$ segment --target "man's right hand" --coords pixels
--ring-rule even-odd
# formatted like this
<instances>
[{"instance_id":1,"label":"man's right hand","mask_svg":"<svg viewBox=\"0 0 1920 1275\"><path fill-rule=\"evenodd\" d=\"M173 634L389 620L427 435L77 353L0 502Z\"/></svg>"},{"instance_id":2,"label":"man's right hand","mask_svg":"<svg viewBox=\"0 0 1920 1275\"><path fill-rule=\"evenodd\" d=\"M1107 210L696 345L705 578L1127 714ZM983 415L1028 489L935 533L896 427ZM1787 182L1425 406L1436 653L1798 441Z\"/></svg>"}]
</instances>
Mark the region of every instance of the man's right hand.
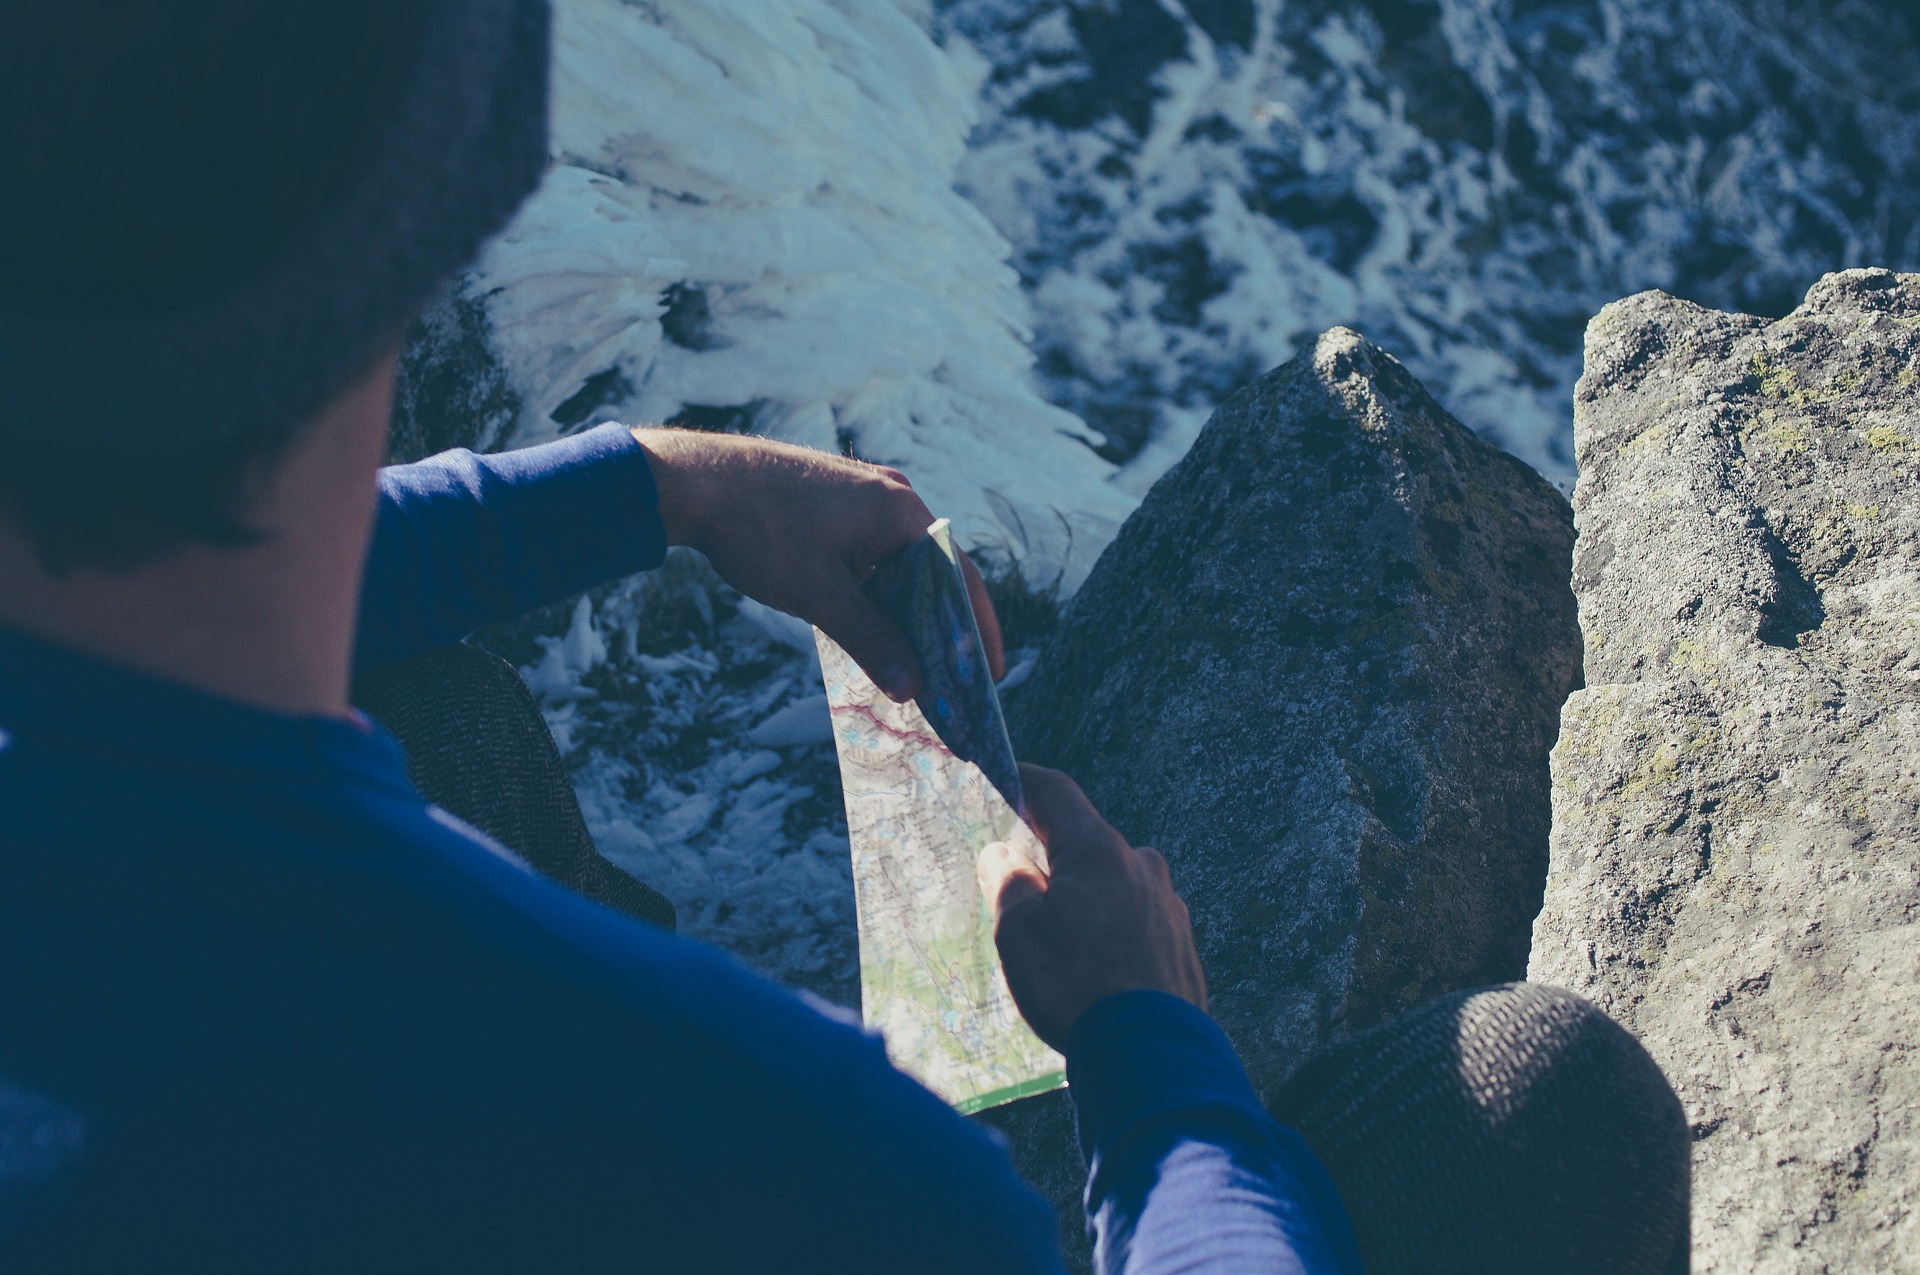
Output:
<instances>
[{"instance_id":1,"label":"man's right hand","mask_svg":"<svg viewBox=\"0 0 1920 1275\"><path fill-rule=\"evenodd\" d=\"M647 453L659 499L658 509L670 544L690 546L704 553L720 576L747 596L819 626L854 658L884 692L897 701L912 699L921 689L922 673L911 640L860 589L876 564L924 536L934 517L903 474L890 468L763 438L638 426L632 433ZM976 566L962 553L959 558L992 677L1005 674L1001 635L987 587Z\"/></svg>"},{"instance_id":2,"label":"man's right hand","mask_svg":"<svg viewBox=\"0 0 1920 1275\"><path fill-rule=\"evenodd\" d=\"M1168 992L1206 1010L1206 985L1185 904L1173 890L1164 858L1151 848L1135 848L1103 820L1073 780L1058 771L1022 764L1020 768L1028 806L1050 861L1050 876L1005 843L990 844L978 862L982 886L995 906L997 944L1015 1002L1037 1036L1062 1051L1078 1017L1100 1000L1123 991L1148 989Z\"/></svg>"}]
</instances>

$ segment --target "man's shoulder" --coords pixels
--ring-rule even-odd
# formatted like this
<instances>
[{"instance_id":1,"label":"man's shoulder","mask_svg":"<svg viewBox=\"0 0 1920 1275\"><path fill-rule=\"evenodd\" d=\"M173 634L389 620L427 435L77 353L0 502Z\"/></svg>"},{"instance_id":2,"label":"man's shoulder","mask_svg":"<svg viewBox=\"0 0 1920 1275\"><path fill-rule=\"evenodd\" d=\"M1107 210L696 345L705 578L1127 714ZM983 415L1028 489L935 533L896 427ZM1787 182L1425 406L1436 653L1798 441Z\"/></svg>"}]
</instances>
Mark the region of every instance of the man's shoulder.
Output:
<instances>
[{"instance_id":1,"label":"man's shoulder","mask_svg":"<svg viewBox=\"0 0 1920 1275\"><path fill-rule=\"evenodd\" d=\"M495 1058L528 1069L525 1034L546 1027L542 1049L551 1058L644 1048L645 1060L625 1059L629 1074L677 1061L698 1072L729 1056L736 1068L767 1067L770 1085L824 1053L831 1073L880 1048L844 1014L802 1000L754 975L722 952L630 920L534 874L510 852L396 786L325 788L166 781L97 759L85 771L31 741L0 752L0 789L11 807L0 823L0 910L13 921L0 945L72 958L33 965L75 995L89 982L153 983L152 991L195 989L188 1009L207 1018L259 1016L267 1001L301 1011L263 1019L286 1036L345 1033L327 1049L339 1053L369 1040L366 1066L404 1084L409 1057L425 1060L491 1039L493 1046L467 1060L477 1079ZM263 1028L253 1036L261 1049L274 1044Z\"/></svg>"},{"instance_id":2,"label":"man's shoulder","mask_svg":"<svg viewBox=\"0 0 1920 1275\"><path fill-rule=\"evenodd\" d=\"M880 1043L848 1013L779 989L718 950L630 920L532 873L513 856L393 785L320 795L304 788L168 782L97 759L83 774L53 746L0 750L0 792L19 799L0 823L0 956L26 975L0 998L98 1006L63 1029L72 1039L21 1043L29 1051L121 1058L130 1087L142 1071L213 1075L263 1066L292 1067L303 1081L325 1071L332 1091L350 1077L357 1102L390 1104L395 1111L495 1110L646 1125L659 1137L710 1140L716 1121L754 1120L763 1131L836 1121L861 1105L933 1101L887 1064ZM162 1038L150 1034L156 1017L171 1025Z\"/></svg>"},{"instance_id":3,"label":"man's shoulder","mask_svg":"<svg viewBox=\"0 0 1920 1275\"><path fill-rule=\"evenodd\" d=\"M880 1042L845 1013L781 990L714 948L627 919L538 876L390 783L343 795L122 773L98 756L82 784L69 760L46 770L24 749L11 769L0 754L0 790L21 791L57 772L63 788L0 820L0 961L21 976L0 982L0 1072L78 1113L133 1177L183 1173L182 1147L214 1145L212 1129L244 1142L261 1183L226 1181L222 1161L203 1164L211 1194L258 1192L257 1208L291 1196L268 1181L348 1158L381 1157L392 1174L448 1178L444 1157L511 1182L522 1164L541 1164L540 1190L637 1199L625 1212L682 1239L723 1225L781 1227L825 1252L857 1240L875 1254L924 1250L926 1220L939 1208L995 1212L998 1244L1040 1218L997 1146L887 1062Z\"/></svg>"}]
</instances>

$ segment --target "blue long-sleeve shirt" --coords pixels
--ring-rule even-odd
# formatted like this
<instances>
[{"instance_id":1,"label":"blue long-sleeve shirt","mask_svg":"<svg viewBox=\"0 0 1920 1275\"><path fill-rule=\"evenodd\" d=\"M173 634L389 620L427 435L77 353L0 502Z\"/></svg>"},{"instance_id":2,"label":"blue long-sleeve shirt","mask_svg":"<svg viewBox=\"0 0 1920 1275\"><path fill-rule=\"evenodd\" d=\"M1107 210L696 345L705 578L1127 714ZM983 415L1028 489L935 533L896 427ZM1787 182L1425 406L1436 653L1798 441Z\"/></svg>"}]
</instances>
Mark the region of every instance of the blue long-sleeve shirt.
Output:
<instances>
[{"instance_id":1,"label":"blue long-sleeve shirt","mask_svg":"<svg viewBox=\"0 0 1920 1275\"><path fill-rule=\"evenodd\" d=\"M1002 1147L888 1064L878 1041L837 1011L773 987L711 948L632 922L547 881L416 795L393 740L363 723L268 713L0 631L0 1270L701 1269L1020 1272L1058 1270L1050 1210L1014 1176ZM1143 991L1112 998L1085 1014L1066 1053L1092 1176L1086 1203L1105 1268L1359 1271L1343 1212L1322 1170L1298 1140L1267 1117L1219 1028L1177 998ZM361 616L358 663L368 667L457 639L477 625L659 562L665 546L644 451L613 427L508 456L449 455L386 471Z\"/></svg>"}]
</instances>

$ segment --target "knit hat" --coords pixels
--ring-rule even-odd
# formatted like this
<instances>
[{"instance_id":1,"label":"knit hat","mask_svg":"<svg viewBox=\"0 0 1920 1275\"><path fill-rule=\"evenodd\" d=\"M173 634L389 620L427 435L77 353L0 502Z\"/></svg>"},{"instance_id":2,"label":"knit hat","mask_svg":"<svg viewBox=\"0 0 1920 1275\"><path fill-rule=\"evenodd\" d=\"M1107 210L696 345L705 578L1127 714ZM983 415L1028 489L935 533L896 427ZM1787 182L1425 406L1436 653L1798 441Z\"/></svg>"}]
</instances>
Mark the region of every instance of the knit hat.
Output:
<instances>
[{"instance_id":1,"label":"knit hat","mask_svg":"<svg viewBox=\"0 0 1920 1275\"><path fill-rule=\"evenodd\" d=\"M546 165L549 17L546 0L431 0L416 68L384 133L340 199L297 243L223 293L168 312L54 317L0 306L0 440L87 454L133 457L292 434L350 383L447 278L470 261L537 184Z\"/></svg>"}]
</instances>

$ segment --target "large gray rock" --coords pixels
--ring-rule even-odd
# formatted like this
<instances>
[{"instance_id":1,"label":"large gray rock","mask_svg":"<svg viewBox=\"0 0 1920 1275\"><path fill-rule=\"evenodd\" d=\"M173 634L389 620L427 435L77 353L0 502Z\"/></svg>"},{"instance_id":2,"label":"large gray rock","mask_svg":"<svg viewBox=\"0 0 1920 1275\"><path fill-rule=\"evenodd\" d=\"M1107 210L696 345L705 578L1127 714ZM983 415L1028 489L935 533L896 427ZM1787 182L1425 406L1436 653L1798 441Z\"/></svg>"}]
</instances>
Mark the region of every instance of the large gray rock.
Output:
<instances>
[{"instance_id":1,"label":"large gray rock","mask_svg":"<svg viewBox=\"0 0 1920 1275\"><path fill-rule=\"evenodd\" d=\"M1695 1268L1698 1272L1920 1270L1920 744L1920 276L1853 270L1816 283L1802 307L1778 322L1705 310L1656 292L1611 304L1591 322L1576 408L1578 546L1574 580L1586 642L1586 689L1568 701L1555 753L1552 870L1534 938L1531 976L1584 992L1637 1032L1680 1090L1695 1129Z\"/></svg>"},{"instance_id":2,"label":"large gray rock","mask_svg":"<svg viewBox=\"0 0 1920 1275\"><path fill-rule=\"evenodd\" d=\"M1349 330L1331 329L1310 350L1233 397L1126 524L1073 601L1032 682L1008 700L1017 753L1074 774L1106 817L1134 842L1161 849L1190 908L1211 984L1213 1007L1263 1091L1271 1093L1320 1046L1443 991L1520 977L1544 879L1549 821L1548 756L1561 703L1578 682L1579 640L1567 577L1573 531L1567 501L1532 470L1477 438L1447 415L1396 361ZM1081 1175L1058 1095L995 1116L1012 1137L1017 1161L1076 1219Z\"/></svg>"}]
</instances>

